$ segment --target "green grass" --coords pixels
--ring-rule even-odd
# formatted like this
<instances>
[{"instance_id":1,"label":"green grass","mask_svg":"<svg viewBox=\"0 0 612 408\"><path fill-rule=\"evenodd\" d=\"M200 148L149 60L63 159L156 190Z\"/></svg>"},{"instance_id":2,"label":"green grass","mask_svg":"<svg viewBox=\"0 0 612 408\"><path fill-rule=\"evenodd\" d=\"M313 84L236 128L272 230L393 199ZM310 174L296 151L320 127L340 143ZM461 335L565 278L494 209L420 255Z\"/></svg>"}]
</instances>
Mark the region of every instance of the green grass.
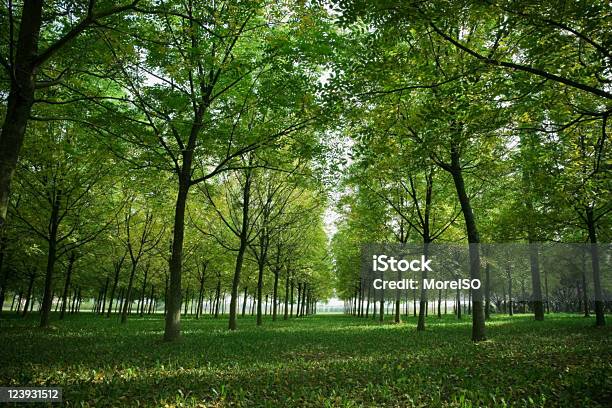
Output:
<instances>
[{"instance_id":1,"label":"green grass","mask_svg":"<svg viewBox=\"0 0 612 408\"><path fill-rule=\"evenodd\" d=\"M612 331L610 327L599 329L593 327L593 320L571 315L547 316L545 322L533 322L531 316L495 317L488 325L488 340L478 344L471 343L469 315L461 323L449 316L442 319L429 318L427 332L416 333L414 317L399 325L338 315L317 316L278 322L267 321L258 329L252 317L240 319L238 332L228 332L226 319L183 319L183 339L175 345L162 342L163 321L160 317L131 319L122 327L115 318L106 319L89 315L70 316L64 321L53 320L54 329L44 331L35 328L36 316L23 320L6 314L0 322L0 385L59 386L63 388L64 400L71 406L313 406L457 406L605 406L612 401Z\"/></svg>"}]
</instances>

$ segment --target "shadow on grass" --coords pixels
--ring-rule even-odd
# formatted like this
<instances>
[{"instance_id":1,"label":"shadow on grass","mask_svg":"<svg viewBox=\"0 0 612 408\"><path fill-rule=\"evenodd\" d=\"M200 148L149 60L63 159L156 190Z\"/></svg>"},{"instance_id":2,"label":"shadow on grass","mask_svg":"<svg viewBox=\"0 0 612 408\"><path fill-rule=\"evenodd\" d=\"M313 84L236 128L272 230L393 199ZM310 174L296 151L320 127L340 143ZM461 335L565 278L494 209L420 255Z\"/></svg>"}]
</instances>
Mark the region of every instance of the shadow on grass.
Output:
<instances>
[{"instance_id":1,"label":"shadow on grass","mask_svg":"<svg viewBox=\"0 0 612 408\"><path fill-rule=\"evenodd\" d=\"M176 402L251 405L267 402L273 405L343 405L347 401L368 405L438 405L466 400L476 405L495 405L503 400L529 404L529 397L538 405L587 405L597 406L612 398L610 329L591 328L592 321L575 316L556 316L535 323L529 315L511 317L497 316L487 325L490 340L477 344L470 342L470 320L457 321L450 317L428 319L428 331L416 333L416 318L409 318L401 325L345 316L320 316L273 322L267 319L264 327L256 327L254 319L247 317L239 320L240 330L233 332L226 330L227 319L183 319L183 339L174 345L161 342L163 320L159 317L133 318L124 326L115 320L89 316L70 316L64 321L54 322L58 330L42 331L33 327L34 320L5 319L1 324L0 383L26 385L63 385L66 400L85 401L92 405L117 405L119 401L157 405Z\"/></svg>"}]
</instances>

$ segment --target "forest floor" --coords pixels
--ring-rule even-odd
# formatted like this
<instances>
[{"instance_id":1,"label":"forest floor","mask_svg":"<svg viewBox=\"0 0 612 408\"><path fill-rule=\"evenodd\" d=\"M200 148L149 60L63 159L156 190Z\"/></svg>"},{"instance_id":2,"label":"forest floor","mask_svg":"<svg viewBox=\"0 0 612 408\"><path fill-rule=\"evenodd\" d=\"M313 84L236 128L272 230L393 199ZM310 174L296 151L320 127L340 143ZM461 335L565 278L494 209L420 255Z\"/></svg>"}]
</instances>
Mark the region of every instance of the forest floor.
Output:
<instances>
[{"instance_id":1,"label":"forest floor","mask_svg":"<svg viewBox=\"0 0 612 408\"><path fill-rule=\"evenodd\" d=\"M259 329L251 316L239 319L239 330L231 332L226 329L227 319L183 318L183 338L178 344L162 343L163 321L161 316L132 318L122 326L115 317L108 319L86 314L72 315L60 322L54 314L53 328L45 331L35 328L37 315L24 319L5 313L0 322L0 385L62 386L64 402L71 406L314 406L378 406L606 406L612 399L612 327L594 328L592 319L568 315L547 315L545 322L534 322L529 315L497 316L487 323L489 340L476 344L470 341L470 316L458 321L451 316L427 318L428 331L416 333L416 318L410 317L401 325L338 315L322 315L274 322L268 317Z\"/></svg>"}]
</instances>

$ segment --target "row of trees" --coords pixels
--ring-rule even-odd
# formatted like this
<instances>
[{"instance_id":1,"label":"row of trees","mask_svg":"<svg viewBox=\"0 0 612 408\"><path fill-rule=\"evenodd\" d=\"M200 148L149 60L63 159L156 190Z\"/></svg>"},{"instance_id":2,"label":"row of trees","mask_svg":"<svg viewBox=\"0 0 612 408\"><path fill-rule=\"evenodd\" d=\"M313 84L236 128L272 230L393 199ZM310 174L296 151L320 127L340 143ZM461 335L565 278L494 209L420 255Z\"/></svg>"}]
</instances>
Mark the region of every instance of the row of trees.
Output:
<instances>
[{"instance_id":1,"label":"row of trees","mask_svg":"<svg viewBox=\"0 0 612 408\"><path fill-rule=\"evenodd\" d=\"M597 244L610 238L608 117L610 113L610 5L603 1L560 5L555 2L388 1L342 0L329 2L215 1L211 2L134 0L119 4L81 0L53 3L26 0L1 4L0 53L4 121L0 138L0 298L30 286L30 275L43 274L41 325L47 327L53 303L71 293L71 281L80 282L83 294L113 299L123 291L122 316L128 318L131 301L151 289L165 300L165 340L178 338L185 296L196 291L205 276L217 274L229 297L229 329L235 329L241 291L252 283L259 313L265 292L286 300L290 281L313 299L326 297L330 283L322 221L326 186L342 178L339 231L333 242L339 295L348 300L359 285L358 250L363 242L390 241L428 245L442 241L470 243L469 276L478 280L486 271L479 243L559 241L591 243L591 281L597 325L604 325L604 290ZM477 289L468 297L473 319L473 340L484 340L488 297ZM530 253L529 272L535 318L545 318L538 252ZM346 139L352 154L348 163L341 165L335 145ZM419 329L424 329L427 293L421 292ZM62 263L65 278L60 286L53 275Z\"/></svg>"},{"instance_id":2,"label":"row of trees","mask_svg":"<svg viewBox=\"0 0 612 408\"><path fill-rule=\"evenodd\" d=\"M335 9L352 40L351 53L357 50L360 60L343 55L351 69L341 72L332 80L351 103L344 117L347 138L353 154L344 182L344 195L339 206L345 217L333 244L344 299L355 298L355 288L359 288L359 245L369 242L422 243L425 253L432 242L470 242L469 278L480 279L487 268L478 245L482 242L585 242L592 243L589 264L597 326L604 324L604 294L597 242L610 240L610 200L608 118L611 111L609 86L610 70L610 22L603 19L611 11L605 2L560 4L553 2L402 2L337 1ZM544 318L541 271L537 252L533 250L528 264L531 307L537 321ZM483 297L484 289L471 291L473 341L485 339L485 304L492 301ZM421 291L418 329L423 330L427 292Z\"/></svg>"},{"instance_id":3,"label":"row of trees","mask_svg":"<svg viewBox=\"0 0 612 408\"><path fill-rule=\"evenodd\" d=\"M125 323L133 301L148 297L165 301L165 340L178 339L183 302L197 292L199 306L206 290L230 294L229 327L235 330L239 294L243 291L256 298L259 325L263 300L271 284L275 317L279 298L290 301L287 291L297 287L304 305L327 295L330 283L322 216L325 200L314 161L320 153L319 130L328 118L321 102L318 79L321 64L328 57L325 12L317 5L253 1L241 2L177 2L133 1L113 6L96 0L46 4L30 0L2 5L2 87L7 100L0 143L0 221L2 232L1 301L8 293L19 294L29 271L45 280L33 284L42 295L41 326L48 327L53 304L66 298L74 287L81 288L80 296L107 299L110 312L121 291L121 319ZM63 282L57 279L58 269L64 272Z\"/></svg>"}]
</instances>

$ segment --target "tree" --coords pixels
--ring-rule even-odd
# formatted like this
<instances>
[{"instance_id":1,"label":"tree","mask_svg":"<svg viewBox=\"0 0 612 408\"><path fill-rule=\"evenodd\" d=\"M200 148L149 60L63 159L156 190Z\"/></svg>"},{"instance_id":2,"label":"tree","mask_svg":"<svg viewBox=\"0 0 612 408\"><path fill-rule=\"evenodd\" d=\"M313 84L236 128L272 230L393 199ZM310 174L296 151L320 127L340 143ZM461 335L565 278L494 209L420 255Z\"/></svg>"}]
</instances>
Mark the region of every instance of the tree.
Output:
<instances>
[{"instance_id":1,"label":"tree","mask_svg":"<svg viewBox=\"0 0 612 408\"><path fill-rule=\"evenodd\" d=\"M56 28L57 21L46 21L45 14L54 15L57 10L46 10L42 1L32 0L24 0L20 11L16 3L9 2L8 7L2 14L2 19L7 23L3 25L2 35L5 39L0 56L0 61L9 80L9 90L6 110L0 135L0 231L4 228L9 200L10 186L25 136L27 126L35 99L35 90L55 85L69 70L69 66L63 70L54 78L43 81L38 81L39 76L52 77L53 67L47 74L44 70L52 59L87 30L106 22L113 16L132 10L140 0L135 0L127 4L99 10L95 0L89 0L85 4L69 9L67 18L60 21L61 29ZM71 25L74 17L78 23ZM41 38L45 39L46 44L41 42ZM42 44L44 49L39 49Z\"/></svg>"}]
</instances>

